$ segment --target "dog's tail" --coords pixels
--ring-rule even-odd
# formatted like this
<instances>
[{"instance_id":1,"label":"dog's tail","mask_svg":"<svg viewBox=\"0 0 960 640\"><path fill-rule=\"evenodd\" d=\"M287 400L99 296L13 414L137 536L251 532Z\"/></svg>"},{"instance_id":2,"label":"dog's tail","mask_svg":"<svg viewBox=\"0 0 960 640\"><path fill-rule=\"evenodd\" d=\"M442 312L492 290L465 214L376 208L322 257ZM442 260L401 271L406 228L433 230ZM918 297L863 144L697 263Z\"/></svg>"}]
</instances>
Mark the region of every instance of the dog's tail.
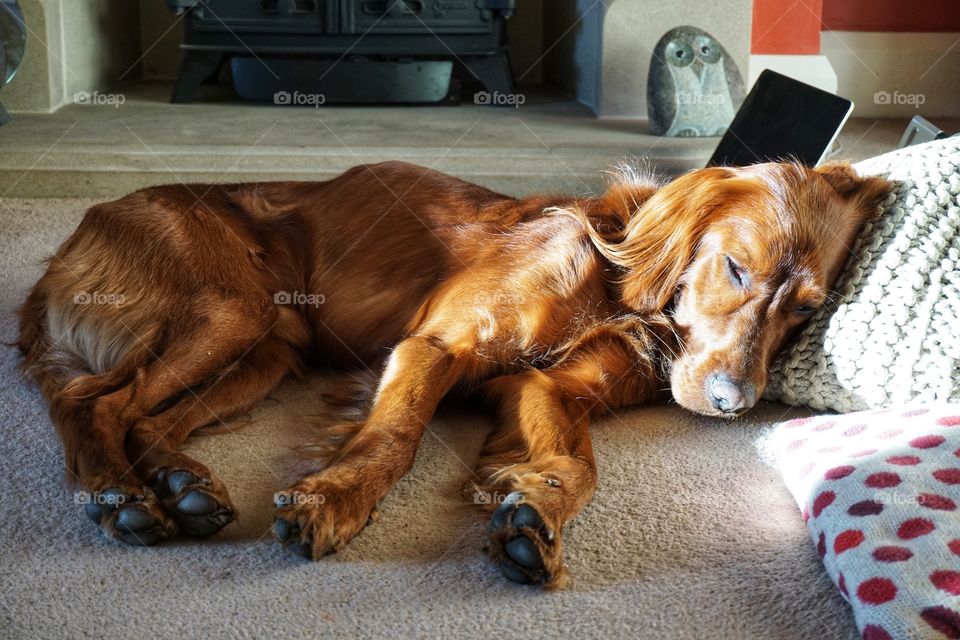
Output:
<instances>
[{"instance_id":1,"label":"dog's tail","mask_svg":"<svg viewBox=\"0 0 960 640\"><path fill-rule=\"evenodd\" d=\"M49 403L51 416L56 427L65 452L65 464L68 481L72 482L78 479L77 459L71 452L77 452L80 440L88 431L91 423L93 402L97 397L111 392L129 383L134 377L144 355L144 349L129 353L113 368L102 373L94 373L88 363L50 333L48 318L50 301L44 286L45 279L40 279L19 310L19 333L15 345L24 356L20 366L23 377L34 381Z\"/></svg>"}]
</instances>

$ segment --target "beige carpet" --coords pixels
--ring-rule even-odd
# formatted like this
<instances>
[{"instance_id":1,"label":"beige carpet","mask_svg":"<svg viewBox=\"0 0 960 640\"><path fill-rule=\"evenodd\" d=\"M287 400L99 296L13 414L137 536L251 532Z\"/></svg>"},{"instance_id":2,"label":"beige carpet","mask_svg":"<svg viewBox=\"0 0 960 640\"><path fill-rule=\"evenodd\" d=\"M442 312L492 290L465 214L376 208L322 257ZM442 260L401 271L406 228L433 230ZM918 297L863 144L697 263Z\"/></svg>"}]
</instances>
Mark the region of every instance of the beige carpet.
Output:
<instances>
[{"instance_id":1,"label":"beige carpet","mask_svg":"<svg viewBox=\"0 0 960 640\"><path fill-rule=\"evenodd\" d=\"M483 414L463 408L446 408L430 426L414 469L384 502L381 520L361 534L344 552L316 564L283 552L270 538L272 493L285 485L288 452L303 430L303 418L316 412L322 377L286 384L252 414L252 424L231 423L234 432L198 437L188 449L217 471L231 490L242 520L208 542L179 540L153 548L131 548L107 541L85 517L62 482L62 457L42 398L19 376L15 349L2 348L0 407L0 638L131 638L502 637L526 639L544 637L745 638L856 638L849 610L824 573L791 499L775 471L761 463L754 443L773 422L797 414L779 406L761 406L747 419L732 423L700 418L673 407L635 409L596 423L593 436L602 479L595 500L566 532L566 557L575 582L572 591L549 593L508 583L481 553L484 524L456 497L491 421ZM9 342L15 335L14 309L41 271L40 261L72 231L89 200L0 200L1 339Z\"/></svg>"}]
</instances>

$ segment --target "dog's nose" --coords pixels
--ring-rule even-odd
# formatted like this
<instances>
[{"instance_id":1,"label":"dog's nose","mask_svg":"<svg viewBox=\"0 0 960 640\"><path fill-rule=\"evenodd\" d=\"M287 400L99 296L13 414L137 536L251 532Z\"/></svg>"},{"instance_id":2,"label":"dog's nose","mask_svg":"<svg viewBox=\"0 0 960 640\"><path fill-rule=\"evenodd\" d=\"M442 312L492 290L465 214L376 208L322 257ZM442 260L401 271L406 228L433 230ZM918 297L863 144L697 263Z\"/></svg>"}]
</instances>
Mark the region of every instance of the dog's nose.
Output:
<instances>
[{"instance_id":1,"label":"dog's nose","mask_svg":"<svg viewBox=\"0 0 960 640\"><path fill-rule=\"evenodd\" d=\"M750 409L756 402L756 389L754 383L736 381L723 372L712 376L709 381L707 392L713 407L726 414L738 414Z\"/></svg>"}]
</instances>

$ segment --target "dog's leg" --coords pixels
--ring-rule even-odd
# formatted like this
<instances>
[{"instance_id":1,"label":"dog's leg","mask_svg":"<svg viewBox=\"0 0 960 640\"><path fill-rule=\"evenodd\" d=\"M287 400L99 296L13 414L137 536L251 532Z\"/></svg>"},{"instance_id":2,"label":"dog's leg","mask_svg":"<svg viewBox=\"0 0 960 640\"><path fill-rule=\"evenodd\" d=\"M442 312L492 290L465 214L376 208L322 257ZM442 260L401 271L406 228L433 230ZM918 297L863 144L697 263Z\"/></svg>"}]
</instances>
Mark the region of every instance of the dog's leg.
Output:
<instances>
[{"instance_id":1,"label":"dog's leg","mask_svg":"<svg viewBox=\"0 0 960 640\"><path fill-rule=\"evenodd\" d=\"M192 432L202 427L223 421L246 411L269 394L296 364L298 358L290 343L271 337L263 340L238 361L197 389L187 392L180 401L160 413L142 418L131 429L126 446L129 459L151 486L183 532L196 537L208 537L233 521L234 509L227 490L219 478L203 464L180 452L180 446Z\"/></svg>"},{"instance_id":2,"label":"dog's leg","mask_svg":"<svg viewBox=\"0 0 960 640\"><path fill-rule=\"evenodd\" d=\"M80 486L99 498L96 502L85 506L86 513L109 535L128 543L149 545L171 534L175 528L156 496L125 455L125 444L129 431L138 421L224 370L269 333L276 320L276 310L272 304L251 304L242 300L206 297L197 302L197 317L192 331L174 337L150 363L137 369L133 381L111 392L100 395L88 402L89 418L73 443L78 449L72 451L65 445L66 455L75 455ZM82 376L69 382L62 393L67 396L87 383ZM96 449L120 452L123 457L96 455ZM109 501L104 501L101 496L110 496Z\"/></svg>"},{"instance_id":3,"label":"dog's leg","mask_svg":"<svg viewBox=\"0 0 960 640\"><path fill-rule=\"evenodd\" d=\"M532 370L493 379L484 386L487 395L497 407L500 424L488 438L477 466L474 501L492 511L488 529L489 554L509 579L523 583L538 583L550 588L564 588L570 579L562 558L562 529L590 500L596 487L597 473L588 430L590 414L637 401L650 385L649 379L616 340L599 346L591 346L566 361L546 370Z\"/></svg>"},{"instance_id":4,"label":"dog's leg","mask_svg":"<svg viewBox=\"0 0 960 640\"><path fill-rule=\"evenodd\" d=\"M378 503L410 468L423 432L439 401L469 366L468 356L456 355L443 340L426 336L414 336L401 341L389 358L370 413L365 422L323 471L306 477L279 495L275 529L276 536L297 554L316 559L343 546L364 528Z\"/></svg>"}]
</instances>

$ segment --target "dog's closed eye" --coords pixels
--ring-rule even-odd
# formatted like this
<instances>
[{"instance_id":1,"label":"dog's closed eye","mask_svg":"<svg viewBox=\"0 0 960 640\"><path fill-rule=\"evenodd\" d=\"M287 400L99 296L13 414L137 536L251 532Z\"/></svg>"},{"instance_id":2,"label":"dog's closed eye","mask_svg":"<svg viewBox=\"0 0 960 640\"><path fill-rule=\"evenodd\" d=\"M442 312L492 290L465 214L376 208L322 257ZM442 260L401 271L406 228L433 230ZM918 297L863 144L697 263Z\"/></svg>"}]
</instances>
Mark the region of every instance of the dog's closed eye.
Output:
<instances>
[{"instance_id":1,"label":"dog's closed eye","mask_svg":"<svg viewBox=\"0 0 960 640\"><path fill-rule=\"evenodd\" d=\"M748 288L749 284L748 278L743 269L731 258L727 255L726 259L726 263L729 275L732 281L737 287L744 288Z\"/></svg>"}]
</instances>

